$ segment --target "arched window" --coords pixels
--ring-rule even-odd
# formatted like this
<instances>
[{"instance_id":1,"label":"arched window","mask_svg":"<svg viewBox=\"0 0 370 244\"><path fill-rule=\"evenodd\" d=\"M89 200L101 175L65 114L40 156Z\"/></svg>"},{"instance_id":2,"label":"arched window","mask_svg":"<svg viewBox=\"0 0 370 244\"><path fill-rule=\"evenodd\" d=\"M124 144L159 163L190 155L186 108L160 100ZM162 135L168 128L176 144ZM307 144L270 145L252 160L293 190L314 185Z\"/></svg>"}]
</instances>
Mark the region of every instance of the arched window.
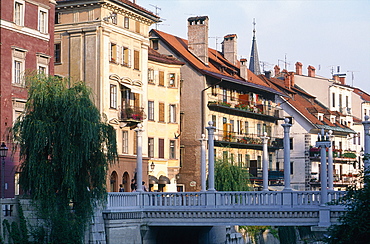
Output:
<instances>
[{"instance_id":1,"label":"arched window","mask_svg":"<svg viewBox=\"0 0 370 244\"><path fill-rule=\"evenodd\" d=\"M116 172L117 171L113 171L110 178L110 192L118 192L118 176Z\"/></svg>"}]
</instances>

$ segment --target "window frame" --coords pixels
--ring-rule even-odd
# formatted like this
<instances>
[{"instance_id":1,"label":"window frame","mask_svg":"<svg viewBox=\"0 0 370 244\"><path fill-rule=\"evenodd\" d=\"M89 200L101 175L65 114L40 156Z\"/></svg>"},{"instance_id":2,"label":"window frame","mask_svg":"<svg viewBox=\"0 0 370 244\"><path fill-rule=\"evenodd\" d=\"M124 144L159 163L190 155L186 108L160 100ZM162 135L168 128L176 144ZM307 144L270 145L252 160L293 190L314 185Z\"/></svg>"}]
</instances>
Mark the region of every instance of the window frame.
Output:
<instances>
[{"instance_id":1,"label":"window frame","mask_svg":"<svg viewBox=\"0 0 370 244\"><path fill-rule=\"evenodd\" d=\"M154 121L154 108L155 110L154 105L154 101L148 101L148 120L153 121Z\"/></svg>"},{"instance_id":2,"label":"window frame","mask_svg":"<svg viewBox=\"0 0 370 244\"><path fill-rule=\"evenodd\" d=\"M140 51L136 50L134 50L134 69L136 70L140 70Z\"/></svg>"},{"instance_id":3,"label":"window frame","mask_svg":"<svg viewBox=\"0 0 370 244\"><path fill-rule=\"evenodd\" d=\"M117 85L113 84L110 84L110 109L117 109Z\"/></svg>"},{"instance_id":4,"label":"window frame","mask_svg":"<svg viewBox=\"0 0 370 244\"><path fill-rule=\"evenodd\" d=\"M170 140L169 143L169 159L176 159L176 141L174 140Z\"/></svg>"},{"instance_id":5,"label":"window frame","mask_svg":"<svg viewBox=\"0 0 370 244\"><path fill-rule=\"evenodd\" d=\"M154 148L155 144L154 143L154 139L153 137L149 137L148 140L148 157L150 158L154 158L155 154L154 156Z\"/></svg>"},{"instance_id":6,"label":"window frame","mask_svg":"<svg viewBox=\"0 0 370 244\"><path fill-rule=\"evenodd\" d=\"M25 6L25 1L21 0L15 0L14 3L14 8L13 21L16 25L20 26L24 26L24 22ZM19 6L20 8L18 12L16 6Z\"/></svg>"},{"instance_id":7,"label":"window frame","mask_svg":"<svg viewBox=\"0 0 370 244\"><path fill-rule=\"evenodd\" d=\"M124 19L124 27L125 29L129 29L130 26L129 21L130 23L129 18L130 17L125 16Z\"/></svg>"},{"instance_id":8,"label":"window frame","mask_svg":"<svg viewBox=\"0 0 370 244\"><path fill-rule=\"evenodd\" d=\"M38 31L44 34L47 34L48 32L48 16L49 14L47 9L40 7L38 9Z\"/></svg>"},{"instance_id":9,"label":"window frame","mask_svg":"<svg viewBox=\"0 0 370 244\"><path fill-rule=\"evenodd\" d=\"M128 154L129 148L128 142L129 140L129 135L128 131L124 130L122 132L122 154Z\"/></svg>"},{"instance_id":10,"label":"window frame","mask_svg":"<svg viewBox=\"0 0 370 244\"><path fill-rule=\"evenodd\" d=\"M172 88L176 87L176 73L169 73L168 75L169 79L169 83L168 87Z\"/></svg>"},{"instance_id":11,"label":"window frame","mask_svg":"<svg viewBox=\"0 0 370 244\"><path fill-rule=\"evenodd\" d=\"M176 111L176 104L170 104L169 107L169 123L176 123L177 121L176 116L177 118Z\"/></svg>"},{"instance_id":12,"label":"window frame","mask_svg":"<svg viewBox=\"0 0 370 244\"><path fill-rule=\"evenodd\" d=\"M61 47L62 49L61 43L55 43L54 46L54 64L59 64L63 63L61 61L62 56L61 58ZM60 46L59 47L59 48L56 47Z\"/></svg>"}]
</instances>

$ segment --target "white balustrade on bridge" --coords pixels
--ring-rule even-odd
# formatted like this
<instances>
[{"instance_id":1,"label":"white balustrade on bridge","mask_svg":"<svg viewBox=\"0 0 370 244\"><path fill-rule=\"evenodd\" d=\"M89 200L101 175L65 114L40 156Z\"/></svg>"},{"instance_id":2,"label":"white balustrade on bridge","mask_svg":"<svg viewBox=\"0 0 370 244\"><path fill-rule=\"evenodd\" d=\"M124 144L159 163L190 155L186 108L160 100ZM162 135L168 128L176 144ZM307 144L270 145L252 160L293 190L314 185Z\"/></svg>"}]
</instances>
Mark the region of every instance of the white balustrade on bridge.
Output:
<instances>
[{"instance_id":1,"label":"white balustrade on bridge","mask_svg":"<svg viewBox=\"0 0 370 244\"><path fill-rule=\"evenodd\" d=\"M136 192L120 193L122 192L109 193L108 196L107 210L122 209L135 209L166 208L170 208L174 207L179 208L209 208L211 207L216 209L223 208L250 207L278 207L283 206L287 207L304 206L317 206L322 205L319 191L296 191L280 192L272 191L268 192L264 191L258 192L176 192L172 193L166 192L144 192L140 193ZM339 191L328 191L328 201L336 200L345 195L345 192Z\"/></svg>"}]
</instances>

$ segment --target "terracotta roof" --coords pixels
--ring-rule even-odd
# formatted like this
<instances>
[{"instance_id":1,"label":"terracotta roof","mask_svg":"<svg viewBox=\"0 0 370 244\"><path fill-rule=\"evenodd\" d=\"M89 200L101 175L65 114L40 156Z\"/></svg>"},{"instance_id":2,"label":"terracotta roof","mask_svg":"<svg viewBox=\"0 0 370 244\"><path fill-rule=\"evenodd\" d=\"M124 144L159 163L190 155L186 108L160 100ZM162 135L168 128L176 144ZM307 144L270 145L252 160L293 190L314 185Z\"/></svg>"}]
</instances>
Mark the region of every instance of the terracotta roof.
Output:
<instances>
[{"instance_id":1,"label":"terracotta roof","mask_svg":"<svg viewBox=\"0 0 370 244\"><path fill-rule=\"evenodd\" d=\"M348 127L337 122L333 123L330 121L330 117L327 115L334 115L338 117L342 116L344 117L346 116L337 111L332 111L316 100L315 97L300 88L296 86L289 88L284 85L284 80L273 78L267 79L265 76L265 79L274 84L284 93L288 96L287 102L303 115L308 120L318 129L324 128L325 129L330 129L334 131L338 131L348 133L354 133L354 131ZM318 119L317 113L323 113L323 121Z\"/></svg>"},{"instance_id":2,"label":"terracotta roof","mask_svg":"<svg viewBox=\"0 0 370 244\"><path fill-rule=\"evenodd\" d=\"M169 55L164 55L159 53L155 50L149 47L148 52L148 58L149 60L158 62L168 64L183 65L184 63L177 59L178 58L167 56Z\"/></svg>"},{"instance_id":3,"label":"terracotta roof","mask_svg":"<svg viewBox=\"0 0 370 244\"><path fill-rule=\"evenodd\" d=\"M369 102L370 102L370 95L368 94L364 91L358 88L354 88L354 92L361 97L364 101Z\"/></svg>"},{"instance_id":4,"label":"terracotta roof","mask_svg":"<svg viewBox=\"0 0 370 244\"><path fill-rule=\"evenodd\" d=\"M137 10L139 10L153 17L158 19L158 22L160 17L156 15L152 12L148 10L129 0L111 0L109 1L116 2L121 2L128 5L133 8ZM77 2L83 3L81 2L86 3L86 0L57 0L57 5L58 3L69 2L74 2L79 3ZM99 0L98 2L100 2Z\"/></svg>"},{"instance_id":5,"label":"terracotta roof","mask_svg":"<svg viewBox=\"0 0 370 244\"><path fill-rule=\"evenodd\" d=\"M259 78L258 76L251 72L248 73L247 81L239 76L239 69L240 65L239 61L236 66L226 59L225 59L221 52L211 48L208 48L208 64L204 63L188 50L188 41L182 38L157 30L153 29L152 28L151 33L157 36L168 46L180 57L201 73L209 75L213 74L214 76L232 79L248 86L254 84L256 88L258 87L262 88L267 91L275 93L280 93L279 91L274 89L271 85L264 81Z\"/></svg>"}]
</instances>

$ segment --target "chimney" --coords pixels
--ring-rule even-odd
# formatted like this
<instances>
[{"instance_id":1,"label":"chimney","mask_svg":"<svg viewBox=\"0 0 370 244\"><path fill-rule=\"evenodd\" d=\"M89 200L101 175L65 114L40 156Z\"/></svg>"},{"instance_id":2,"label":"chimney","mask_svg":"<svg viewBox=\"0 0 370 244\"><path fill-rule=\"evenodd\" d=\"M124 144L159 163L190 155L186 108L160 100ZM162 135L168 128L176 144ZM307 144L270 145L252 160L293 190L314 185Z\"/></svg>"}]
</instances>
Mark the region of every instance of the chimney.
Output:
<instances>
[{"instance_id":1,"label":"chimney","mask_svg":"<svg viewBox=\"0 0 370 244\"><path fill-rule=\"evenodd\" d=\"M188 18L188 48L190 52L191 52L200 59L203 63L208 64L208 16L200 16L196 17L192 17Z\"/></svg>"},{"instance_id":2,"label":"chimney","mask_svg":"<svg viewBox=\"0 0 370 244\"><path fill-rule=\"evenodd\" d=\"M247 71L248 73L247 64L247 59L243 58L244 59L240 59L240 77L241 77L246 80L248 80L247 77Z\"/></svg>"},{"instance_id":3,"label":"chimney","mask_svg":"<svg viewBox=\"0 0 370 244\"><path fill-rule=\"evenodd\" d=\"M284 82L285 86L289 88L293 87L295 83L294 82L294 72L287 72L286 74L285 72L284 78Z\"/></svg>"},{"instance_id":4,"label":"chimney","mask_svg":"<svg viewBox=\"0 0 370 244\"><path fill-rule=\"evenodd\" d=\"M280 73L280 67L277 65L276 64L274 68L275 76L278 76Z\"/></svg>"},{"instance_id":5,"label":"chimney","mask_svg":"<svg viewBox=\"0 0 370 244\"><path fill-rule=\"evenodd\" d=\"M298 75L302 75L302 65L303 67L302 63L298 62L297 61L295 65L296 67L296 74Z\"/></svg>"},{"instance_id":6,"label":"chimney","mask_svg":"<svg viewBox=\"0 0 370 244\"><path fill-rule=\"evenodd\" d=\"M222 52L225 58L230 62L235 65L237 64L237 35L235 34L229 34L224 37L224 41L222 43Z\"/></svg>"},{"instance_id":7,"label":"chimney","mask_svg":"<svg viewBox=\"0 0 370 244\"><path fill-rule=\"evenodd\" d=\"M309 65L308 68L308 76L311 77L315 77L315 68L313 66Z\"/></svg>"},{"instance_id":8,"label":"chimney","mask_svg":"<svg viewBox=\"0 0 370 244\"><path fill-rule=\"evenodd\" d=\"M265 75L266 78L270 79L271 77L271 71L270 70L268 71L264 71Z\"/></svg>"}]
</instances>

